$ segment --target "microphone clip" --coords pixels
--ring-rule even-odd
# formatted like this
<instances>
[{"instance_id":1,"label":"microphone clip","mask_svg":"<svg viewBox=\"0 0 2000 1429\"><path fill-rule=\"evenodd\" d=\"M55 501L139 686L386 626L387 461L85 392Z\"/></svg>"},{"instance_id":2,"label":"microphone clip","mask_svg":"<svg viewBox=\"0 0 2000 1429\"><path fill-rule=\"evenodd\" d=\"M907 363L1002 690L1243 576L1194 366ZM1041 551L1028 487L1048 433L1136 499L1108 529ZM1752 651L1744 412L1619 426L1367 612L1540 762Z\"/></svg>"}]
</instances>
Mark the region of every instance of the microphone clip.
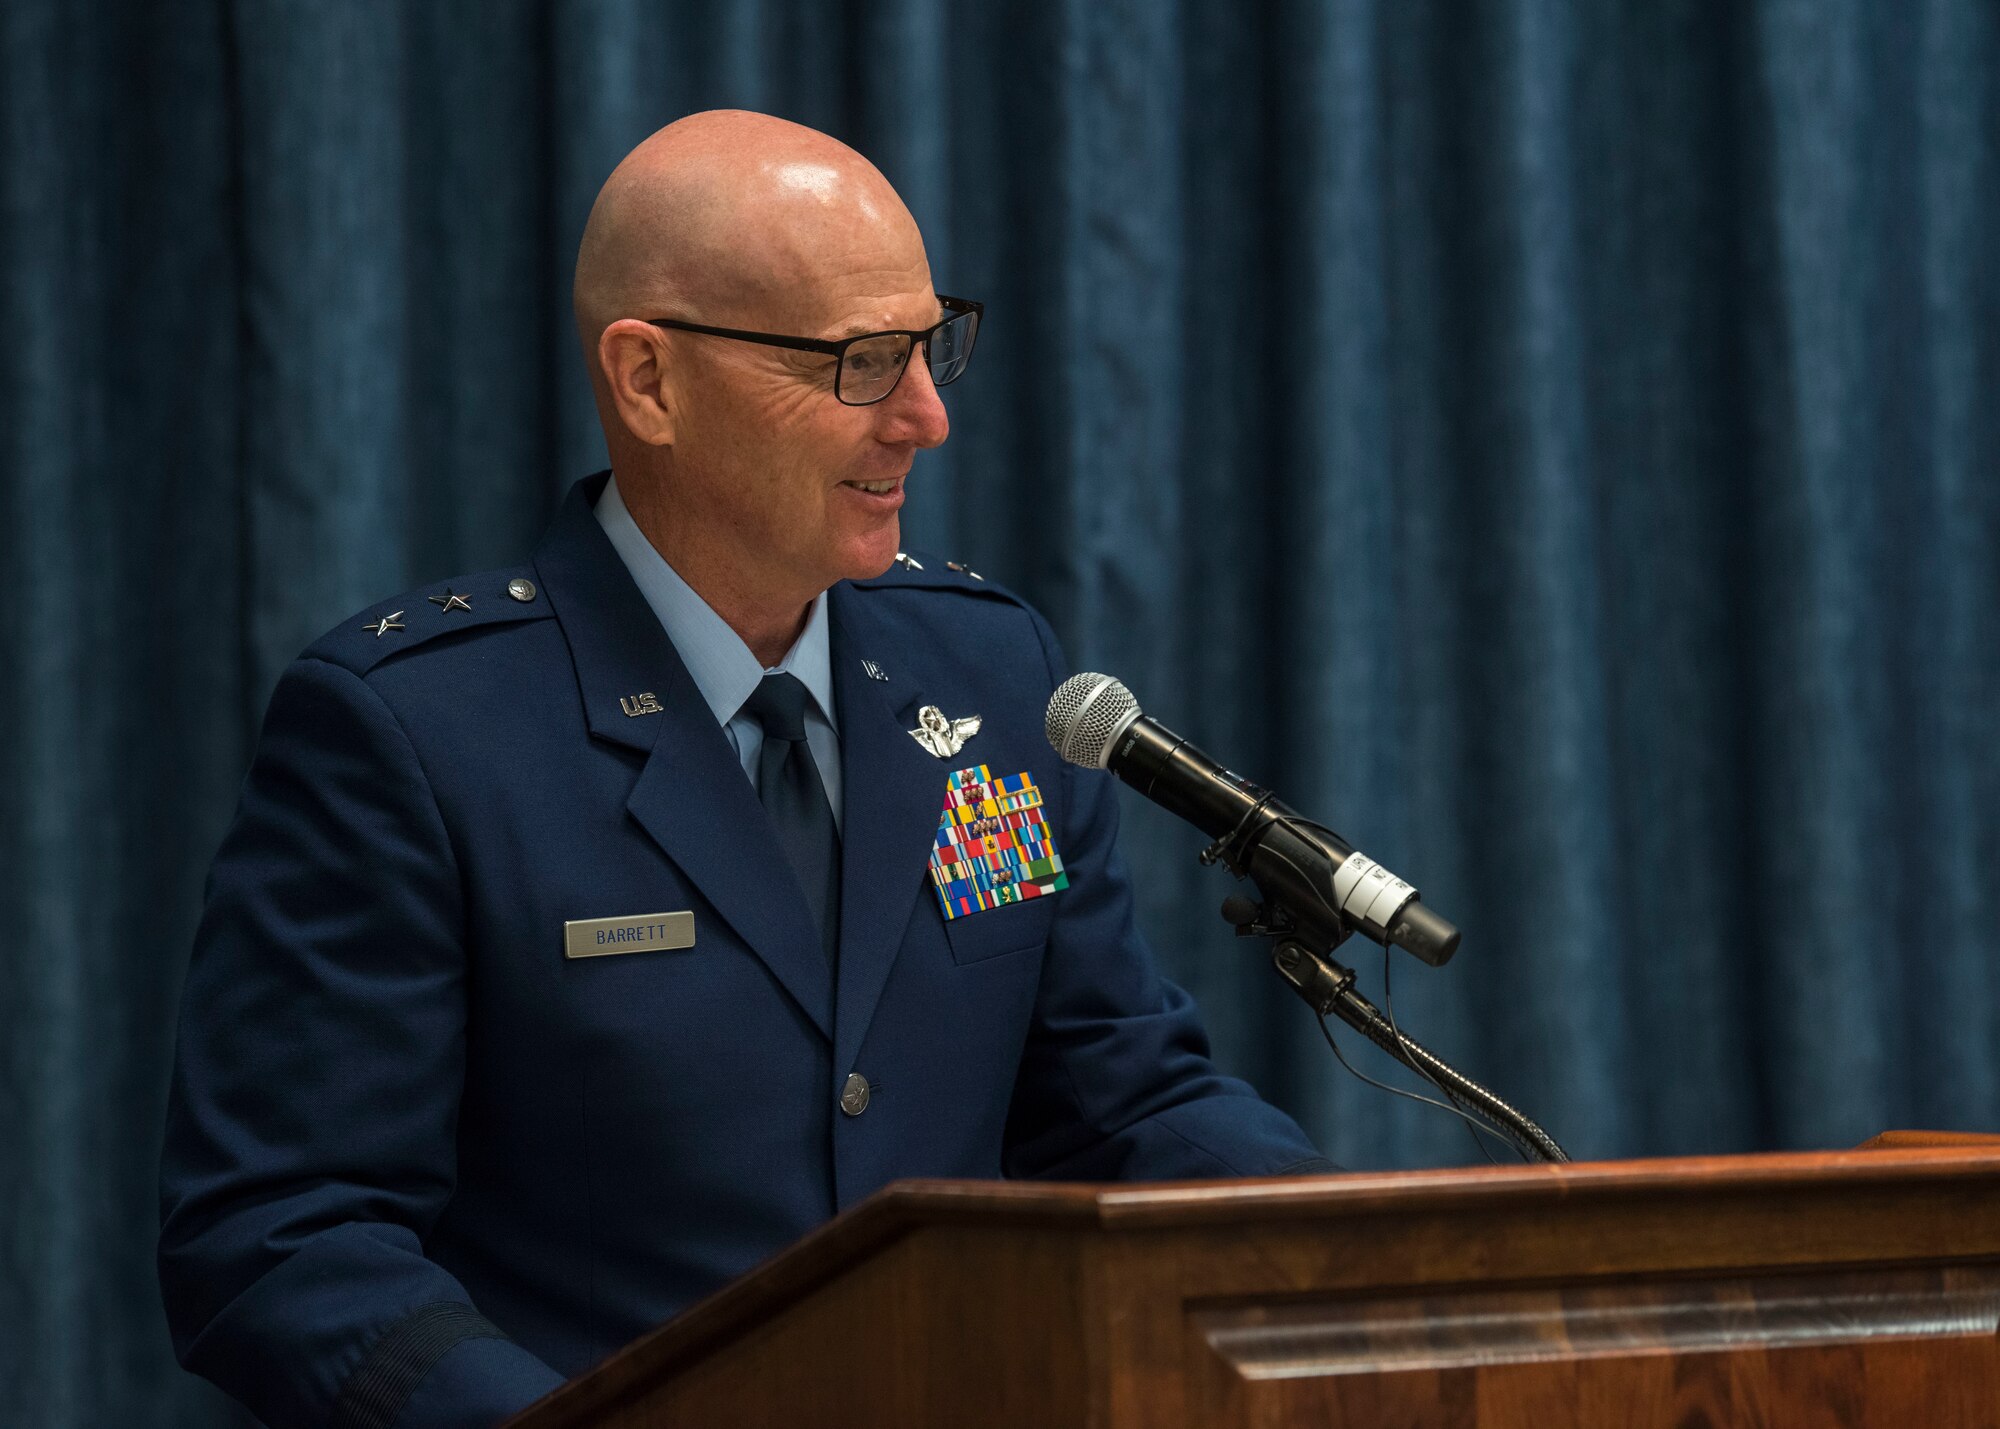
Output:
<instances>
[{"instance_id":1,"label":"microphone clip","mask_svg":"<svg viewBox=\"0 0 2000 1429\"><path fill-rule=\"evenodd\" d=\"M1344 965L1322 955L1295 939L1285 938L1280 940L1273 952L1273 963L1281 978L1322 1018L1330 1014L1341 1014L1343 1001L1354 987L1355 973Z\"/></svg>"},{"instance_id":2,"label":"microphone clip","mask_svg":"<svg viewBox=\"0 0 2000 1429\"><path fill-rule=\"evenodd\" d=\"M1209 867L1220 861L1239 878L1245 875L1248 856L1253 842L1247 835L1274 796L1266 790L1241 816L1231 831L1203 849L1198 856L1203 867Z\"/></svg>"}]
</instances>

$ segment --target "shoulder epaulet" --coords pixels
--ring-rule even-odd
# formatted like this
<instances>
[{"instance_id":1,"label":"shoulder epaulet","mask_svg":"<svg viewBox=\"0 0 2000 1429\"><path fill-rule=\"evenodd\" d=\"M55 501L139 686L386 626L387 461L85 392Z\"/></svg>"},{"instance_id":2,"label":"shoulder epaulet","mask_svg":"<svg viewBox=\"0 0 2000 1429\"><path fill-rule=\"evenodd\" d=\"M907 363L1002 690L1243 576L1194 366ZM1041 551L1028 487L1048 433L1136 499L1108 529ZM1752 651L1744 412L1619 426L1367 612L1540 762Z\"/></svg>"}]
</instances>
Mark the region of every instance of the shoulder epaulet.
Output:
<instances>
[{"instance_id":1,"label":"shoulder epaulet","mask_svg":"<svg viewBox=\"0 0 2000 1429\"><path fill-rule=\"evenodd\" d=\"M326 660L363 675L379 663L445 635L548 618L554 613L538 586L532 566L521 566L467 576L423 587L367 607L328 631L304 652L305 657Z\"/></svg>"},{"instance_id":2,"label":"shoulder epaulet","mask_svg":"<svg viewBox=\"0 0 2000 1429\"><path fill-rule=\"evenodd\" d=\"M878 577L850 583L860 589L913 589L952 590L971 595L992 597L1020 605L1026 604L1022 597L998 582L989 579L962 562L942 558L927 552L905 551L898 553L889 569Z\"/></svg>"}]
</instances>

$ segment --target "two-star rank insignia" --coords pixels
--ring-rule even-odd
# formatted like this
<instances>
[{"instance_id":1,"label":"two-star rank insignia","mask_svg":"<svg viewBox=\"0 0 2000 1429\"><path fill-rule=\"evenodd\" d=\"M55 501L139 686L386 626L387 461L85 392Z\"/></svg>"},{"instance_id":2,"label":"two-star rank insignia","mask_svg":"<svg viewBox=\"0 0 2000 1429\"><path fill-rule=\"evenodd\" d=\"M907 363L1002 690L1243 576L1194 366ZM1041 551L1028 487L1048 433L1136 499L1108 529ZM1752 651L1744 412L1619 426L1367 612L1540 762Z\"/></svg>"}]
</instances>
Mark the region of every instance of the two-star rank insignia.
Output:
<instances>
[{"instance_id":1,"label":"two-star rank insignia","mask_svg":"<svg viewBox=\"0 0 2000 1429\"><path fill-rule=\"evenodd\" d=\"M448 613L455 609L470 612L472 608L468 597L448 589L443 595L434 595L427 597L429 602L439 605L443 613Z\"/></svg>"},{"instance_id":2,"label":"two-star rank insignia","mask_svg":"<svg viewBox=\"0 0 2000 1429\"><path fill-rule=\"evenodd\" d=\"M995 781L984 764L951 773L929 866L943 915L947 920L1056 892L1069 886L1065 870L1049 830L1041 793L1028 772Z\"/></svg>"},{"instance_id":3,"label":"two-star rank insignia","mask_svg":"<svg viewBox=\"0 0 2000 1429\"><path fill-rule=\"evenodd\" d=\"M401 618L405 612L400 610L383 617L377 622L363 624L363 629L371 632L379 638L392 630L401 630L405 628Z\"/></svg>"}]
</instances>

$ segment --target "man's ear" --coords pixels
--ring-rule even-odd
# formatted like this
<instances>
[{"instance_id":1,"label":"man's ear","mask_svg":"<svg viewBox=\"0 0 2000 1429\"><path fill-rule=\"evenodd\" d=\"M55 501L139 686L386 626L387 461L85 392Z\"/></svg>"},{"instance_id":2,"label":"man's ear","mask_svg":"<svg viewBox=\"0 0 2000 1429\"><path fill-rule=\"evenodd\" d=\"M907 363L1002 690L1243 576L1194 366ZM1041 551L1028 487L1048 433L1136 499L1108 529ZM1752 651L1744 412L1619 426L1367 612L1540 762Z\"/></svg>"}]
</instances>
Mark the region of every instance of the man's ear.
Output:
<instances>
[{"instance_id":1,"label":"man's ear","mask_svg":"<svg viewBox=\"0 0 2000 1429\"><path fill-rule=\"evenodd\" d=\"M638 440L652 446L671 446L675 435L675 400L670 379L665 334L658 328L637 319L620 319L609 324L598 336L597 355L613 403L625 427Z\"/></svg>"}]
</instances>

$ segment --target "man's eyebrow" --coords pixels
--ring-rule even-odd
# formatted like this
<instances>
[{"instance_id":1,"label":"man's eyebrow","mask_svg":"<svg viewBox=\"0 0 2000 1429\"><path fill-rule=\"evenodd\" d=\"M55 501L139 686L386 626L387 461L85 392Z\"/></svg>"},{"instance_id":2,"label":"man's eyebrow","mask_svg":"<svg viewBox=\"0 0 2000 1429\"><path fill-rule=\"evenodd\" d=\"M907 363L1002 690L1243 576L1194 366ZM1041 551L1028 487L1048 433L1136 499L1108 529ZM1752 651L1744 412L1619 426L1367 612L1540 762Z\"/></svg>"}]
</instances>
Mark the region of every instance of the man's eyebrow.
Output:
<instances>
[{"instance_id":1,"label":"man's eyebrow","mask_svg":"<svg viewBox=\"0 0 2000 1429\"><path fill-rule=\"evenodd\" d=\"M895 330L892 325L886 327L867 320L858 320L840 327L826 341L840 341L849 338L889 330ZM945 312L941 304L935 304L936 315L928 326L934 326L944 320Z\"/></svg>"}]
</instances>

